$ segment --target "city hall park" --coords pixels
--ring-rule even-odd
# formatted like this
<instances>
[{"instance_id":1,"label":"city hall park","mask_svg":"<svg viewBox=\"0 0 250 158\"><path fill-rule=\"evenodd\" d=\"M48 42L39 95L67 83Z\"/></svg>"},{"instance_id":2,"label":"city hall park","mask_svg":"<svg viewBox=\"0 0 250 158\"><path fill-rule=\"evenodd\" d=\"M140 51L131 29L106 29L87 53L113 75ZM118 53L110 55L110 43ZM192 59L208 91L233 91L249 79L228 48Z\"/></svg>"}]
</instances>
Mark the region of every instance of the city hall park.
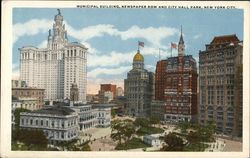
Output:
<instances>
[{"instance_id":1,"label":"city hall park","mask_svg":"<svg viewBox=\"0 0 250 158\"><path fill-rule=\"evenodd\" d=\"M48 140L42 131L38 130L31 130L19 129L19 114L25 109L20 109L15 112L16 119L15 122L15 126L12 130L12 150L20 150L43 151L47 150L51 151L55 150L58 151L112 151L116 150L135 151L242 151L242 142L214 137L215 124L211 123L204 127L202 127L196 124L184 123L180 123L177 125L162 124L155 118L132 118L127 116L123 117L114 116L111 122L111 127L103 128L92 128L85 131L81 131L78 139L72 140L67 142L63 142L53 145L49 144ZM152 134L160 134L159 138L162 142L160 146L156 148L144 143L143 140L143 136Z\"/></svg>"}]
</instances>

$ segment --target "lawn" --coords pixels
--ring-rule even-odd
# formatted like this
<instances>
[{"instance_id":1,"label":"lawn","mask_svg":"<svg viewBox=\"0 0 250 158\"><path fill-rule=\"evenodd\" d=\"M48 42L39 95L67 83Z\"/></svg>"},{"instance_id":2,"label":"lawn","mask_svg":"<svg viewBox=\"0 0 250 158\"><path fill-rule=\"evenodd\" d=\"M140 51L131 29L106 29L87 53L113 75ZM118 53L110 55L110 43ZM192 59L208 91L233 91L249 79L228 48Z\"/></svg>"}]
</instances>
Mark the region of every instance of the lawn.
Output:
<instances>
[{"instance_id":1,"label":"lawn","mask_svg":"<svg viewBox=\"0 0 250 158\"><path fill-rule=\"evenodd\" d=\"M141 127L137 132L136 134L140 136L153 134L162 133L164 132L164 130L160 128L154 127Z\"/></svg>"},{"instance_id":2,"label":"lawn","mask_svg":"<svg viewBox=\"0 0 250 158\"><path fill-rule=\"evenodd\" d=\"M137 138L133 138L127 142L127 146L125 143L119 144L115 147L115 150L123 150L132 149L141 148L152 147L149 145L144 143L141 139Z\"/></svg>"},{"instance_id":3,"label":"lawn","mask_svg":"<svg viewBox=\"0 0 250 158\"><path fill-rule=\"evenodd\" d=\"M192 151L190 152L195 151L206 151L204 150L210 146L207 144L201 143L197 143L195 144L187 144L189 145L185 146L184 151Z\"/></svg>"}]
</instances>

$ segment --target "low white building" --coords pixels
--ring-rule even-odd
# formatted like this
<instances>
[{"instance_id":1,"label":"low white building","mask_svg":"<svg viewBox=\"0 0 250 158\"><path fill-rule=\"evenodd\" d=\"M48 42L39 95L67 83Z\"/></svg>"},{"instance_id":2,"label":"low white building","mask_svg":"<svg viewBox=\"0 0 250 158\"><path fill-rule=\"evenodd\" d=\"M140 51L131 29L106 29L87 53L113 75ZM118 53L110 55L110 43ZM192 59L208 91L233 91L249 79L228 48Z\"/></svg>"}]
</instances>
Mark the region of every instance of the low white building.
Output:
<instances>
[{"instance_id":1,"label":"low white building","mask_svg":"<svg viewBox=\"0 0 250 158\"><path fill-rule=\"evenodd\" d=\"M20 98L17 100L12 100L12 110L15 110L17 108L21 108L31 110L35 110L39 109L37 105L37 99L35 98Z\"/></svg>"},{"instance_id":2,"label":"low white building","mask_svg":"<svg viewBox=\"0 0 250 158\"><path fill-rule=\"evenodd\" d=\"M80 130L80 131L84 131L93 127L97 126L98 124L97 118L97 114L96 110L92 108L92 105L76 104L72 107L71 108L75 111L76 111L78 115L78 119Z\"/></svg>"},{"instance_id":3,"label":"low white building","mask_svg":"<svg viewBox=\"0 0 250 158\"><path fill-rule=\"evenodd\" d=\"M30 112L24 112L20 113L20 128L39 129L43 130L48 139L49 139L50 143L54 143L62 141L68 141L73 139L77 139L79 135L78 114L73 110L67 107L57 106L53 106L51 107L45 108L38 110L37 110Z\"/></svg>"},{"instance_id":4,"label":"low white building","mask_svg":"<svg viewBox=\"0 0 250 158\"><path fill-rule=\"evenodd\" d=\"M161 145L161 140L159 139L160 138L152 135L145 135L147 136L143 136L143 142L150 145L154 147L160 147Z\"/></svg>"},{"instance_id":5,"label":"low white building","mask_svg":"<svg viewBox=\"0 0 250 158\"><path fill-rule=\"evenodd\" d=\"M93 105L93 108L96 110L98 123L97 126L98 127L109 127L111 124L111 110L112 104L95 104L97 105Z\"/></svg>"}]
</instances>

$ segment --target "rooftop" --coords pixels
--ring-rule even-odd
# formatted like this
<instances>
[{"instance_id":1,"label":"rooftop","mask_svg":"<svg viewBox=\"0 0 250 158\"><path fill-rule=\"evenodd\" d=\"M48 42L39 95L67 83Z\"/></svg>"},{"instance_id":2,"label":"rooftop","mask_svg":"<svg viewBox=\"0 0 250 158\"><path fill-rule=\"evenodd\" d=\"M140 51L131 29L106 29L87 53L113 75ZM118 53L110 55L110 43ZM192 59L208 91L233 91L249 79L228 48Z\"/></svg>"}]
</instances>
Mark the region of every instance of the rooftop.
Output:
<instances>
[{"instance_id":1,"label":"rooftop","mask_svg":"<svg viewBox=\"0 0 250 158\"><path fill-rule=\"evenodd\" d=\"M240 41L236 35L237 34L233 34L231 35L217 36L214 37L214 38L210 44L215 44L230 43L236 43L240 42Z\"/></svg>"},{"instance_id":2,"label":"rooftop","mask_svg":"<svg viewBox=\"0 0 250 158\"><path fill-rule=\"evenodd\" d=\"M61 105L57 105L55 106L54 106L46 108L41 109L31 112L32 113L46 114L57 115L64 116L69 115L75 111L67 107L59 106Z\"/></svg>"}]
</instances>

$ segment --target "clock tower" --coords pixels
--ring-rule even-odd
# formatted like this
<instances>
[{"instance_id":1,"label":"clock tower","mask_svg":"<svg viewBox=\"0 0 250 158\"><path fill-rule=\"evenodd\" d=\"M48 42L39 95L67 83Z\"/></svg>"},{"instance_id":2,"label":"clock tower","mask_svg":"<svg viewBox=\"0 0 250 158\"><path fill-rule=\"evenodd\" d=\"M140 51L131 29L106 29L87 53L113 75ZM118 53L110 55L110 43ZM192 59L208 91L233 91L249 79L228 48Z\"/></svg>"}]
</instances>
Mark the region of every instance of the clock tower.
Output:
<instances>
[{"instance_id":1,"label":"clock tower","mask_svg":"<svg viewBox=\"0 0 250 158\"><path fill-rule=\"evenodd\" d=\"M184 56L185 54L185 46L182 33L182 26L181 28L181 34L180 39L178 45L178 56Z\"/></svg>"}]
</instances>

